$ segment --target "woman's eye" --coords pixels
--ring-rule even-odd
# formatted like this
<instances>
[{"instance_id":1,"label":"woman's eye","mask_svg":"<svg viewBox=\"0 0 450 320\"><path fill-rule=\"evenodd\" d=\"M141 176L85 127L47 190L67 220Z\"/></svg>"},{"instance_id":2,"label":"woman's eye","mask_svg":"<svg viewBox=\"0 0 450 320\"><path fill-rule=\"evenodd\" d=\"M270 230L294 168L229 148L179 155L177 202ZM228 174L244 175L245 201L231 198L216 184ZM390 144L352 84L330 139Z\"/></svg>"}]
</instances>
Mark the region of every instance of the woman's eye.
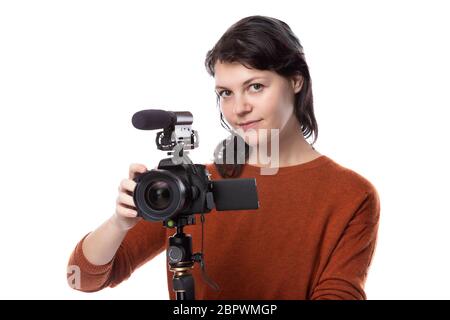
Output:
<instances>
[{"instance_id":1,"label":"woman's eye","mask_svg":"<svg viewBox=\"0 0 450 320\"><path fill-rule=\"evenodd\" d=\"M255 83L250 85L250 87L252 87L254 92L258 92L262 90L263 86L262 84L258 83ZM229 90L223 90L218 92L219 97L225 98L229 96L231 93L231 91Z\"/></svg>"},{"instance_id":2,"label":"woman's eye","mask_svg":"<svg viewBox=\"0 0 450 320\"><path fill-rule=\"evenodd\" d=\"M223 90L218 93L220 97L224 97L228 96L228 95L230 91L228 90ZM224 96L223 93L227 94Z\"/></svg>"},{"instance_id":3,"label":"woman's eye","mask_svg":"<svg viewBox=\"0 0 450 320\"><path fill-rule=\"evenodd\" d=\"M261 85L263 84L257 83L253 84L249 86L254 88L252 89L255 89L255 91L260 91L260 88L261 90L263 86Z\"/></svg>"}]
</instances>

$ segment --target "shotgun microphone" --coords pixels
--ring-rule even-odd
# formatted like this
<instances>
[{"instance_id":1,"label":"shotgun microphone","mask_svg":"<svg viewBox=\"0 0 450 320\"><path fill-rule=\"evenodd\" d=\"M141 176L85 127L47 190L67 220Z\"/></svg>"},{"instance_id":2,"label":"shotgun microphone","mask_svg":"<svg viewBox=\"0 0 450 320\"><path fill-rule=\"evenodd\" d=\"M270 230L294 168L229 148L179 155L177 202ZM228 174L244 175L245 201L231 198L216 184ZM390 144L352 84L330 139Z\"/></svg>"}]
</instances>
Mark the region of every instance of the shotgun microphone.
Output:
<instances>
[{"instance_id":1,"label":"shotgun microphone","mask_svg":"<svg viewBox=\"0 0 450 320\"><path fill-rule=\"evenodd\" d=\"M193 115L189 112L174 112L157 109L149 109L147 110L142 110L134 114L132 118L132 123L135 128L143 130L152 130L170 128L176 125L188 125L192 124L193 120Z\"/></svg>"}]
</instances>

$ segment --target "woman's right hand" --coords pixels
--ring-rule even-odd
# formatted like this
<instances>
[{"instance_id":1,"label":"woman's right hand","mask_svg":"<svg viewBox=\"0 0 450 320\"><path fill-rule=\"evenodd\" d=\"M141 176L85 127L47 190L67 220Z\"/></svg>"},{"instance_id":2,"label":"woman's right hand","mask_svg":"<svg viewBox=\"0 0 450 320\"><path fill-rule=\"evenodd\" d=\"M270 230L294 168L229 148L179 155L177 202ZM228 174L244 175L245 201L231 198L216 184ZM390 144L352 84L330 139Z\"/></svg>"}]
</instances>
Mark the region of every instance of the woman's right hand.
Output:
<instances>
[{"instance_id":1,"label":"woman's right hand","mask_svg":"<svg viewBox=\"0 0 450 320\"><path fill-rule=\"evenodd\" d=\"M114 224L124 231L131 229L136 223L143 218L137 216L137 210L134 203L133 197L133 193L136 186L136 182L133 179L139 174L145 173L147 170L146 166L142 164L132 163L129 168L129 175L128 179L123 179L118 187L119 191L118 196L116 202L116 209L115 213L112 218Z\"/></svg>"}]
</instances>

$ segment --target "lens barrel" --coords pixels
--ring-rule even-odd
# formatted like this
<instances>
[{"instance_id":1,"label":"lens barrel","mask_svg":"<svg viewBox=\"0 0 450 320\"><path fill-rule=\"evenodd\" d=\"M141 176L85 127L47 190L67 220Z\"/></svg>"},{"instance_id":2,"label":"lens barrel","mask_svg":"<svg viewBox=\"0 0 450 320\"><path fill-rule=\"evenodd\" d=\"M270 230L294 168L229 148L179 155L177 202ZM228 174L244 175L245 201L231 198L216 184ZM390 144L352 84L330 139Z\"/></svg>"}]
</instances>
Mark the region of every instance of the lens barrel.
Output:
<instances>
[{"instance_id":1,"label":"lens barrel","mask_svg":"<svg viewBox=\"0 0 450 320\"><path fill-rule=\"evenodd\" d=\"M158 221L163 221L178 214L184 206L186 199L186 192L187 188L181 179L170 171L161 169L153 169L139 176L138 182L133 194L134 201L139 215L140 216L147 220Z\"/></svg>"}]
</instances>

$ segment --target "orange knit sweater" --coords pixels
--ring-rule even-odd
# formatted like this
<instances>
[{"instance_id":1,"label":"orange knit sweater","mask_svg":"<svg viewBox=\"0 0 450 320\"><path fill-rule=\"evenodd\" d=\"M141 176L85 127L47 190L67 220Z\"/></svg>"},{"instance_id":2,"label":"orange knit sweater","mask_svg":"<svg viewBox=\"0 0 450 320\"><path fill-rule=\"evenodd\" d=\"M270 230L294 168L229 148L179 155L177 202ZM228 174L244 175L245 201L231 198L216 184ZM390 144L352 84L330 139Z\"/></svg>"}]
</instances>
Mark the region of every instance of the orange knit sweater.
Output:
<instances>
[{"instance_id":1,"label":"orange knit sweater","mask_svg":"<svg viewBox=\"0 0 450 320\"><path fill-rule=\"evenodd\" d=\"M204 234L204 249L207 274L221 287L217 293L202 280L200 265L196 263L192 272L195 280L196 299L366 299L364 286L376 245L380 211L379 196L374 186L366 179L357 173L340 165L327 156L323 155L311 161L298 165L280 168L276 175L260 175L260 168L246 164L241 177L256 177L260 206L259 210L239 211L212 211L205 215ZM108 286L113 287L129 277L135 269L147 262L167 248L168 237L174 234L174 230L163 227L161 222L149 222L142 220L129 231L112 261L104 266L93 265L84 256L81 248L83 239L76 246L69 260L69 265L78 265L81 271L81 291L96 291ZM197 225L184 227L184 233L192 235L193 253L201 250L201 218L197 215ZM172 273L166 267L170 299L176 299L172 288ZM208 163L207 167L214 180L221 178L213 165Z\"/></svg>"}]
</instances>

